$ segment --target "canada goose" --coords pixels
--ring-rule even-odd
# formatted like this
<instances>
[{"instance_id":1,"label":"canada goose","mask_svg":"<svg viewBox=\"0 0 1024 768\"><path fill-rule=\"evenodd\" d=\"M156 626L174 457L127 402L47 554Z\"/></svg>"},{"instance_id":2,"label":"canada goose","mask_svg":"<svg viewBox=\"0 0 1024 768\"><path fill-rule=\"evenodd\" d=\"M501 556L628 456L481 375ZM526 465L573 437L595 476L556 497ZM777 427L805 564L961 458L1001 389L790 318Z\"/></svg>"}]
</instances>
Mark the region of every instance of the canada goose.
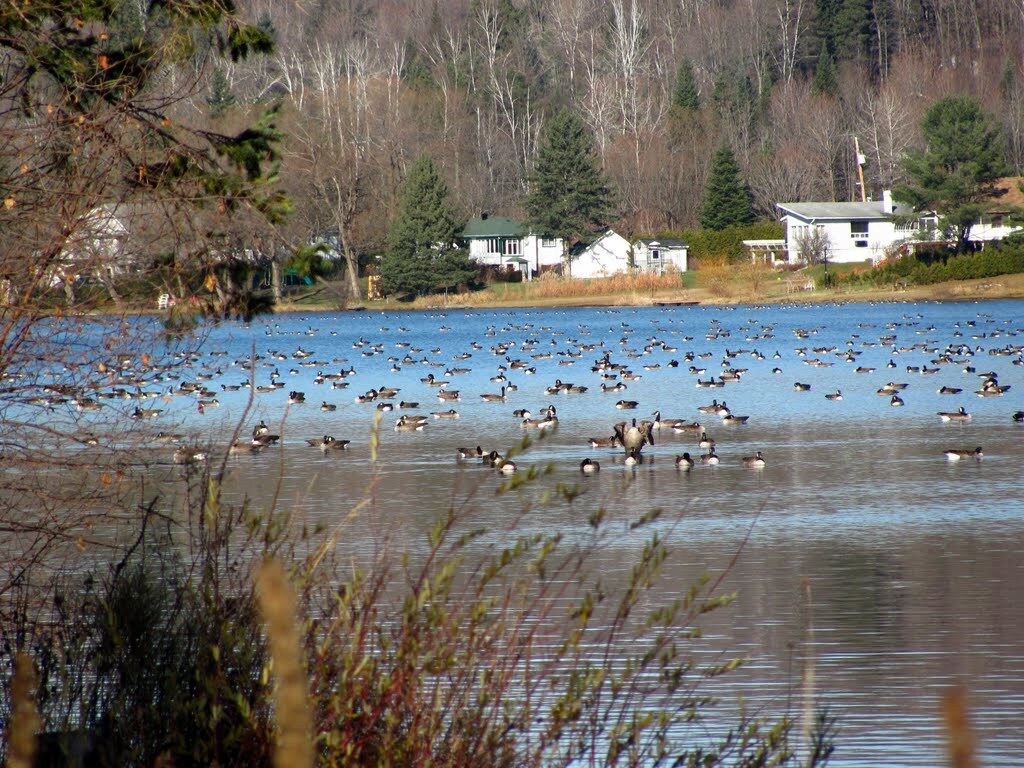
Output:
<instances>
[{"instance_id":1,"label":"canada goose","mask_svg":"<svg viewBox=\"0 0 1024 768\"><path fill-rule=\"evenodd\" d=\"M895 407L901 407L905 404L903 399L897 395L893 394L890 400L890 406Z\"/></svg>"},{"instance_id":2,"label":"canada goose","mask_svg":"<svg viewBox=\"0 0 1024 768\"><path fill-rule=\"evenodd\" d=\"M179 434L173 434L159 431L153 439L157 444L171 444L180 442L183 438L183 436Z\"/></svg>"},{"instance_id":3,"label":"canada goose","mask_svg":"<svg viewBox=\"0 0 1024 768\"><path fill-rule=\"evenodd\" d=\"M564 392L571 394L581 394L587 392L588 387L580 385L570 385L565 388Z\"/></svg>"},{"instance_id":4,"label":"canada goose","mask_svg":"<svg viewBox=\"0 0 1024 768\"><path fill-rule=\"evenodd\" d=\"M401 389L396 388L382 387L377 390L377 397L384 399L392 399L398 395Z\"/></svg>"},{"instance_id":5,"label":"canada goose","mask_svg":"<svg viewBox=\"0 0 1024 768\"><path fill-rule=\"evenodd\" d=\"M492 467L496 467L499 463L505 461L498 451L492 450L481 458L481 463L486 466Z\"/></svg>"},{"instance_id":6,"label":"canada goose","mask_svg":"<svg viewBox=\"0 0 1024 768\"><path fill-rule=\"evenodd\" d=\"M957 412L937 412L943 422L958 421L967 421L971 420L972 416L971 414L967 413L964 407L960 407Z\"/></svg>"},{"instance_id":7,"label":"canada goose","mask_svg":"<svg viewBox=\"0 0 1024 768\"><path fill-rule=\"evenodd\" d=\"M840 389L837 389L835 392L826 394L825 397L826 400L834 401L838 401L843 400L843 396Z\"/></svg>"},{"instance_id":8,"label":"canada goose","mask_svg":"<svg viewBox=\"0 0 1024 768\"><path fill-rule=\"evenodd\" d=\"M612 448L619 447L620 443L618 437L614 435L607 437L601 437L589 438L588 442L592 448Z\"/></svg>"},{"instance_id":9,"label":"canada goose","mask_svg":"<svg viewBox=\"0 0 1024 768\"><path fill-rule=\"evenodd\" d=\"M319 409L324 412L333 412L337 410L337 404L330 404L325 401L323 401Z\"/></svg>"},{"instance_id":10,"label":"canada goose","mask_svg":"<svg viewBox=\"0 0 1024 768\"><path fill-rule=\"evenodd\" d=\"M354 403L368 403L373 401L377 399L378 394L376 390L371 389L362 395L357 395L354 399Z\"/></svg>"},{"instance_id":11,"label":"canada goose","mask_svg":"<svg viewBox=\"0 0 1024 768\"><path fill-rule=\"evenodd\" d=\"M271 433L268 431L253 436L251 441L255 444L258 444L264 447L275 445L280 439L280 435Z\"/></svg>"},{"instance_id":12,"label":"canada goose","mask_svg":"<svg viewBox=\"0 0 1024 768\"><path fill-rule=\"evenodd\" d=\"M404 416L402 416L397 419L394 427L395 431L424 431L426 423L422 421Z\"/></svg>"},{"instance_id":13,"label":"canada goose","mask_svg":"<svg viewBox=\"0 0 1024 768\"><path fill-rule=\"evenodd\" d=\"M291 391L288 396L288 404L299 404L305 402L305 393L298 391Z\"/></svg>"},{"instance_id":14,"label":"canada goose","mask_svg":"<svg viewBox=\"0 0 1024 768\"><path fill-rule=\"evenodd\" d=\"M685 470L691 469L694 465L695 462L688 452L685 452L681 455L677 455L675 458L675 464L678 469Z\"/></svg>"},{"instance_id":15,"label":"canada goose","mask_svg":"<svg viewBox=\"0 0 1024 768\"><path fill-rule=\"evenodd\" d=\"M717 400L713 400L712 405L700 406L698 407L698 411L702 413L717 414L720 406Z\"/></svg>"},{"instance_id":16,"label":"canada goose","mask_svg":"<svg viewBox=\"0 0 1024 768\"><path fill-rule=\"evenodd\" d=\"M702 464L713 465L719 464L719 458L713 447L712 447L707 454L703 454L699 457Z\"/></svg>"},{"instance_id":17,"label":"canada goose","mask_svg":"<svg viewBox=\"0 0 1024 768\"><path fill-rule=\"evenodd\" d=\"M233 455L252 455L260 452L264 446L261 442L236 442L231 445L228 452Z\"/></svg>"},{"instance_id":18,"label":"canada goose","mask_svg":"<svg viewBox=\"0 0 1024 768\"><path fill-rule=\"evenodd\" d=\"M530 418L532 414L528 409L517 409L511 414L515 417L522 419L526 418Z\"/></svg>"},{"instance_id":19,"label":"canada goose","mask_svg":"<svg viewBox=\"0 0 1024 768\"><path fill-rule=\"evenodd\" d=\"M584 458L580 464L580 471L584 474L596 474L600 469L599 463L588 458Z\"/></svg>"},{"instance_id":20,"label":"canada goose","mask_svg":"<svg viewBox=\"0 0 1024 768\"><path fill-rule=\"evenodd\" d=\"M794 385L794 390L799 392L802 391L809 391L811 388L811 384L807 383L795 382Z\"/></svg>"},{"instance_id":21,"label":"canada goose","mask_svg":"<svg viewBox=\"0 0 1024 768\"><path fill-rule=\"evenodd\" d=\"M660 410L656 410L653 415L652 422L652 427L659 430L663 428L675 428L676 426L684 423L682 419L674 418L662 419Z\"/></svg>"},{"instance_id":22,"label":"canada goose","mask_svg":"<svg viewBox=\"0 0 1024 768\"><path fill-rule=\"evenodd\" d=\"M639 453L645 444L654 445L653 430L651 421L644 420L638 425L635 418L628 427L625 421L614 425L614 434L625 449L626 453L634 452Z\"/></svg>"},{"instance_id":23,"label":"canada goose","mask_svg":"<svg viewBox=\"0 0 1024 768\"><path fill-rule=\"evenodd\" d=\"M552 417L556 416L556 408L553 404L549 404L549 406L541 409L540 412L541 415L547 417Z\"/></svg>"},{"instance_id":24,"label":"canada goose","mask_svg":"<svg viewBox=\"0 0 1024 768\"><path fill-rule=\"evenodd\" d=\"M497 461L494 465L495 469L501 474L506 475L513 475L517 470L517 465L512 460L502 460Z\"/></svg>"},{"instance_id":25,"label":"canada goose","mask_svg":"<svg viewBox=\"0 0 1024 768\"><path fill-rule=\"evenodd\" d=\"M438 393L438 401L460 401L460 395L458 390L440 390Z\"/></svg>"},{"instance_id":26,"label":"canada goose","mask_svg":"<svg viewBox=\"0 0 1024 768\"><path fill-rule=\"evenodd\" d=\"M624 462L626 466L634 466L643 463L643 457L638 449L632 448L627 450Z\"/></svg>"},{"instance_id":27,"label":"canada goose","mask_svg":"<svg viewBox=\"0 0 1024 768\"><path fill-rule=\"evenodd\" d=\"M261 421L254 426L252 432L253 438L262 434L267 434L271 431L269 427L262 418Z\"/></svg>"},{"instance_id":28,"label":"canada goose","mask_svg":"<svg viewBox=\"0 0 1024 768\"><path fill-rule=\"evenodd\" d=\"M702 432L698 440L699 447L704 448L711 448L716 444L715 440L709 437L706 432Z\"/></svg>"},{"instance_id":29,"label":"canada goose","mask_svg":"<svg viewBox=\"0 0 1024 768\"><path fill-rule=\"evenodd\" d=\"M1024 411L1018 411L1013 414L1012 418L1014 422L1019 423L1024 423Z\"/></svg>"},{"instance_id":30,"label":"canada goose","mask_svg":"<svg viewBox=\"0 0 1024 768\"><path fill-rule=\"evenodd\" d=\"M526 429L535 428L544 430L557 424L559 420L557 416L544 416L543 418L537 419L523 419L521 422L521 427Z\"/></svg>"},{"instance_id":31,"label":"canada goose","mask_svg":"<svg viewBox=\"0 0 1024 768\"><path fill-rule=\"evenodd\" d=\"M194 447L179 446L174 452L173 457L174 464L188 464L197 463L205 460L207 456L206 452Z\"/></svg>"},{"instance_id":32,"label":"canada goose","mask_svg":"<svg viewBox=\"0 0 1024 768\"><path fill-rule=\"evenodd\" d=\"M984 387L974 393L980 397L991 397L1000 396L1011 387L1007 385L1006 386Z\"/></svg>"},{"instance_id":33,"label":"canada goose","mask_svg":"<svg viewBox=\"0 0 1024 768\"><path fill-rule=\"evenodd\" d=\"M722 417L722 423L725 425L741 425L746 423L750 417L746 415L742 416L729 413Z\"/></svg>"},{"instance_id":34,"label":"canada goose","mask_svg":"<svg viewBox=\"0 0 1024 768\"><path fill-rule=\"evenodd\" d=\"M414 409L419 407L419 402L400 401L398 407L401 409Z\"/></svg>"},{"instance_id":35,"label":"canada goose","mask_svg":"<svg viewBox=\"0 0 1024 768\"><path fill-rule=\"evenodd\" d=\"M944 453L947 459L951 461L958 461L962 459L973 458L979 460L983 457L982 448L979 446L973 450L963 449L954 449L946 450Z\"/></svg>"},{"instance_id":36,"label":"canada goose","mask_svg":"<svg viewBox=\"0 0 1024 768\"><path fill-rule=\"evenodd\" d=\"M321 443L320 447L321 451L325 453L346 450L350 444L350 440L340 440L329 436L325 436L325 440Z\"/></svg>"},{"instance_id":37,"label":"canada goose","mask_svg":"<svg viewBox=\"0 0 1024 768\"><path fill-rule=\"evenodd\" d=\"M506 387L502 386L501 389L500 394L494 393L489 393L481 394L480 397L486 402L504 402L506 399Z\"/></svg>"},{"instance_id":38,"label":"canada goose","mask_svg":"<svg viewBox=\"0 0 1024 768\"><path fill-rule=\"evenodd\" d=\"M453 419L461 417L455 409L449 409L448 411L444 411L432 412L432 416L436 419Z\"/></svg>"},{"instance_id":39,"label":"canada goose","mask_svg":"<svg viewBox=\"0 0 1024 768\"><path fill-rule=\"evenodd\" d=\"M162 409L144 409L136 407L133 411L132 418L139 419L146 419L153 418L164 412ZM94 410L97 408L91 408L92 403L85 404L79 403L79 410Z\"/></svg>"},{"instance_id":40,"label":"canada goose","mask_svg":"<svg viewBox=\"0 0 1024 768\"><path fill-rule=\"evenodd\" d=\"M939 395L954 395L959 394L963 391L961 388L957 388L945 386L936 391Z\"/></svg>"},{"instance_id":41,"label":"canada goose","mask_svg":"<svg viewBox=\"0 0 1024 768\"><path fill-rule=\"evenodd\" d=\"M681 434L699 432L703 431L702 425L698 422L692 422L688 423L681 423L673 425L672 429L674 433Z\"/></svg>"},{"instance_id":42,"label":"canada goose","mask_svg":"<svg viewBox=\"0 0 1024 768\"><path fill-rule=\"evenodd\" d=\"M627 389L627 386L621 382L616 382L615 384L609 385L602 383L600 387L601 392L616 392L621 391Z\"/></svg>"},{"instance_id":43,"label":"canada goose","mask_svg":"<svg viewBox=\"0 0 1024 768\"><path fill-rule=\"evenodd\" d=\"M474 448L467 448L463 447L457 448L458 459L467 459L474 458L481 459L486 455L481 446L477 446Z\"/></svg>"},{"instance_id":44,"label":"canada goose","mask_svg":"<svg viewBox=\"0 0 1024 768\"><path fill-rule=\"evenodd\" d=\"M387 402L382 401L377 403L376 410L383 412L389 412L394 410L394 404Z\"/></svg>"},{"instance_id":45,"label":"canada goose","mask_svg":"<svg viewBox=\"0 0 1024 768\"><path fill-rule=\"evenodd\" d=\"M621 409L633 409L637 408L639 404L638 401L626 400L619 400L615 405L616 408Z\"/></svg>"},{"instance_id":46,"label":"canada goose","mask_svg":"<svg viewBox=\"0 0 1024 768\"><path fill-rule=\"evenodd\" d=\"M325 435L321 438L311 438L306 440L307 445L311 447L322 447L326 443L331 442L334 438L329 435Z\"/></svg>"},{"instance_id":47,"label":"canada goose","mask_svg":"<svg viewBox=\"0 0 1024 768\"><path fill-rule=\"evenodd\" d=\"M766 463L762 456L761 451L757 451L754 456L743 457L742 462L744 467L757 468L765 467Z\"/></svg>"}]
</instances>

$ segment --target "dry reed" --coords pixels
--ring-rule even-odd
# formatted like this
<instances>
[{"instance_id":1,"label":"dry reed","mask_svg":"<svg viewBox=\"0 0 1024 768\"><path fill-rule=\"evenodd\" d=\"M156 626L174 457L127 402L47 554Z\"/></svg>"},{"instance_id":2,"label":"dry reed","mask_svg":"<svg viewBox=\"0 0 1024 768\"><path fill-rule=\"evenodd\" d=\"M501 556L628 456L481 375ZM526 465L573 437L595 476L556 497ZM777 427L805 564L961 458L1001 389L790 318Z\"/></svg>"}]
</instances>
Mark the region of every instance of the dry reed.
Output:
<instances>
[{"instance_id":1,"label":"dry reed","mask_svg":"<svg viewBox=\"0 0 1024 768\"><path fill-rule=\"evenodd\" d=\"M15 668L12 684L12 695L8 754L6 764L7 768L31 768L34 763L37 745L36 734L40 726L40 718L35 705L35 676L32 659L26 654L18 653L15 660Z\"/></svg>"},{"instance_id":2,"label":"dry reed","mask_svg":"<svg viewBox=\"0 0 1024 768\"><path fill-rule=\"evenodd\" d=\"M956 687L945 694L943 701L943 716L945 721L948 738L949 756L951 768L977 768L977 763L975 758L973 734L969 722L966 690L962 687Z\"/></svg>"},{"instance_id":3,"label":"dry reed","mask_svg":"<svg viewBox=\"0 0 1024 768\"><path fill-rule=\"evenodd\" d=\"M307 703L307 685L302 663L301 642L296 621L296 603L295 594L280 564L269 559L261 568L258 577L258 586L260 607L267 626L268 644L277 683L275 690L276 708L279 732L274 752L274 765L278 768L311 768L314 759L311 740L312 722Z\"/></svg>"}]
</instances>

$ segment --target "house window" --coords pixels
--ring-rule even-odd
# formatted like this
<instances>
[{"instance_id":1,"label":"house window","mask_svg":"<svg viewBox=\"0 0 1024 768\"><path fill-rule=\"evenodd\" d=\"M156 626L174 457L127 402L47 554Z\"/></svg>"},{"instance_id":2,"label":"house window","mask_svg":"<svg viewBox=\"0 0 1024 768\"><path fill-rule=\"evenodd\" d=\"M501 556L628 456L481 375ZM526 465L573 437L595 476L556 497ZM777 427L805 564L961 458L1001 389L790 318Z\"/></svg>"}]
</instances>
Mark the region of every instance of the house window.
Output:
<instances>
[{"instance_id":1,"label":"house window","mask_svg":"<svg viewBox=\"0 0 1024 768\"><path fill-rule=\"evenodd\" d=\"M504 242L504 255L511 256L519 255L520 251L520 241L517 239L506 239Z\"/></svg>"},{"instance_id":2,"label":"house window","mask_svg":"<svg viewBox=\"0 0 1024 768\"><path fill-rule=\"evenodd\" d=\"M866 239L868 235L868 221L851 221L850 225L851 229L851 236L856 239L858 238L862 238Z\"/></svg>"},{"instance_id":3,"label":"house window","mask_svg":"<svg viewBox=\"0 0 1024 768\"><path fill-rule=\"evenodd\" d=\"M556 247L557 243L555 238L542 238L541 243L542 247L549 248Z\"/></svg>"},{"instance_id":4,"label":"house window","mask_svg":"<svg viewBox=\"0 0 1024 768\"><path fill-rule=\"evenodd\" d=\"M660 256L660 252L657 250L652 250L651 253L651 257L649 257L653 260L657 260Z\"/></svg>"},{"instance_id":5,"label":"house window","mask_svg":"<svg viewBox=\"0 0 1024 768\"><path fill-rule=\"evenodd\" d=\"M991 227L994 228L1003 227L1003 217L1000 215L994 215L991 220Z\"/></svg>"},{"instance_id":6,"label":"house window","mask_svg":"<svg viewBox=\"0 0 1024 768\"><path fill-rule=\"evenodd\" d=\"M501 254L501 238L486 238L486 254Z\"/></svg>"}]
</instances>

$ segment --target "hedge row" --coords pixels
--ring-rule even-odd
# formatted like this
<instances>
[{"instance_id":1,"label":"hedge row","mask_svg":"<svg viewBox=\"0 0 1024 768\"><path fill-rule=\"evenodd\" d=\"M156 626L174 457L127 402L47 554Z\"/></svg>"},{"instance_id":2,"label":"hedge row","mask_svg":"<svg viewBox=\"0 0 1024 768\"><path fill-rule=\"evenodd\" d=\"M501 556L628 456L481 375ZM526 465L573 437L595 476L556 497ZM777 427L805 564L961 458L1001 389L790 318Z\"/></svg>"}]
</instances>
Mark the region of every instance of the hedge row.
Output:
<instances>
[{"instance_id":1,"label":"hedge row","mask_svg":"<svg viewBox=\"0 0 1024 768\"><path fill-rule=\"evenodd\" d=\"M722 230L694 229L689 228L677 231L660 233L660 237L681 238L689 247L688 255L690 259L699 261L703 258L725 256L731 261L744 261L750 258L742 243L746 240L784 239L784 226L778 222L767 221L729 227Z\"/></svg>"},{"instance_id":2,"label":"hedge row","mask_svg":"<svg viewBox=\"0 0 1024 768\"><path fill-rule=\"evenodd\" d=\"M977 279L1024 272L1024 239L985 247L981 252L931 259L910 255L889 262L875 269L838 278L840 284L862 284L866 283L883 286L898 282L906 282L917 285L924 285L953 280Z\"/></svg>"}]
</instances>

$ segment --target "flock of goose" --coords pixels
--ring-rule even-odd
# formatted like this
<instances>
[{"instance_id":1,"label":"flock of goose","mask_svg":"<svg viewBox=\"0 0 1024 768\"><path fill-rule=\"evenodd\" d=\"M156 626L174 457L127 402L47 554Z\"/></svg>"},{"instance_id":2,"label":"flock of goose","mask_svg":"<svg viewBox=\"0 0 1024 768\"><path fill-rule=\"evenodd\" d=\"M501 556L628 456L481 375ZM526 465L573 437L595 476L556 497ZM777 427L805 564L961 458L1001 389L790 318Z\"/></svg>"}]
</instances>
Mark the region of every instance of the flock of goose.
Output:
<instances>
[{"instance_id":1,"label":"flock of goose","mask_svg":"<svg viewBox=\"0 0 1024 768\"><path fill-rule=\"evenodd\" d=\"M979 383L969 391L980 398L1001 397L1012 388L1000 382L997 370L975 370L980 354L1018 366L1024 364L1024 346L1008 340L1021 332L982 315L942 331L922 324L919 317L904 315L900 321L885 324L883 333L870 333L875 324L861 323L844 343L813 344L823 326L791 330L798 343L784 359L781 351L761 352L761 348L785 348L777 338L775 324L748 320L729 327L712 318L703 334L708 347L701 351L691 320L664 319L652 336L624 321L603 331L579 323L576 334L526 322L487 325L462 348L443 351L436 341L451 330L446 324L427 334L402 328L381 327L381 339L353 338L348 356L322 359L304 346L319 337L337 337L340 331L309 327L301 332L286 330L294 321L268 325L265 334L278 347L249 358L232 359L225 349L191 354L141 369L138 362L110 372L111 387L87 394L50 388L35 397L48 405L66 401L81 411L100 410L104 400L162 400L168 404L192 401L194 411L202 415L235 392L233 404L250 389L253 397L287 392L288 408L318 408L328 421L345 401L384 413L398 412L393 425L395 432L424 433L431 423L458 419L467 411L479 415L480 407L464 408L467 403L504 405L513 399L550 398L615 394L619 399L605 402L619 411L637 411L647 404L650 416L617 420L609 425L609 433L585 440L591 449L606 451L627 468L645 462L645 449L670 434L692 442L693 450L676 452L672 461L679 470L722 462L710 426L696 419L715 418L721 426L743 426L751 416L735 413L721 395L697 407L697 418L664 417L657 406L680 401L683 387L720 390L736 387L749 372L740 360L767 361L774 376L794 360L813 369L848 364L847 389L859 389L851 380L876 373L876 367L860 362L864 351L873 348L878 369L898 370L922 377L955 370ZM548 431L560 425L559 409L552 403L535 411L520 406L510 412L523 430ZM184 464L205 460L210 452L187 436L160 431L155 442L173 447L173 461ZM233 455L256 455L281 441L262 418L247 437L228 446ZM476 461L504 475L516 472L516 462L480 445L454 450L458 462ZM354 395L347 392L358 375L352 358L363 358L374 377L386 370L403 386L376 386ZM659 382L671 375L671 387L658 389L656 404L649 388L633 399L620 396L647 375L661 370ZM332 435L328 429L304 442L325 454L344 452L352 442ZM874 389L892 407L904 406L909 382L889 381ZM134 420L153 420L177 410L137 404L126 413ZM943 451L948 460L982 459L982 447L955 447ZM964 405L936 413L943 422L969 423L973 417ZM729 460L751 469L765 468L769 460L759 450ZM943 345L929 339L902 345L898 341L908 333L929 336L952 332L952 340ZM595 455L578 458L579 472L592 475L602 468ZM797 380L791 389L801 397L815 397L816 391L809 381ZM562 378L568 370L586 369L592 379L585 384ZM964 394L966 388L945 384L934 391L950 398ZM845 399L842 388L816 395L836 404ZM924 355L925 361L897 367L896 358ZM477 387L486 378L492 390L469 392L461 380ZM281 341L294 334L303 341L289 350ZM548 371L548 382L531 386L525 382ZM324 391L307 400L306 384ZM420 407L429 399L441 404L436 411ZM259 409L281 401L256 399ZM485 409L489 428L494 425L495 412ZM410 376L423 365L437 370ZM1024 411L1015 412L1012 420L1024 423ZM336 354L343 339L327 344ZM161 390L147 388L163 381Z\"/></svg>"},{"instance_id":2,"label":"flock of goose","mask_svg":"<svg viewBox=\"0 0 1024 768\"><path fill-rule=\"evenodd\" d=\"M648 371L679 369L679 385L713 390L736 386L749 371L739 363L742 358L782 360L781 352L763 353L757 347L777 344L774 325L747 321L731 329L712 318L705 334L706 341L723 342L740 333L748 348L725 346L721 353L679 348L681 342L690 346L695 338L673 328L674 339L655 335L639 340L629 322L607 329L620 337L593 342L588 326L579 326L579 337L570 338L550 328L525 324L487 325L479 341L470 341L465 349L445 353L422 338L396 342L390 332L383 341L360 337L352 341L353 356L376 358L371 365L379 375L385 357L392 375L423 364L440 370L412 379L405 373L399 386L376 386L346 399L357 405L370 405L380 413L399 412L393 426L396 432L424 433L432 422L459 419L466 400L502 405L517 397L541 395L545 398L625 392ZM917 319L906 315L901 322L886 324L886 332L870 339L865 323L843 344L815 346L810 342L821 328L794 329L799 345L791 352L801 364L818 369L849 363L850 378L876 373L876 368L858 362L865 348L881 348L889 358L884 368L897 370L896 357L924 354L926 364L901 366L907 373L924 376L958 369L979 382L972 392L979 397L1000 397L1008 391L995 370L976 371L975 358L984 353L1021 366L1024 346L1009 342L984 348L975 341L1017 336L1010 328L980 328L991 319L956 322L951 342L942 347L930 341L898 346L896 329L928 334L938 331L933 326L916 329ZM347 390L358 374L348 356L322 360L301 345L292 351L272 350L256 360L257 368L248 360L226 361L224 352L209 353L214 367L205 377L219 379L222 393L252 387L259 394L285 390L286 377L299 377L303 368L316 369L311 385L324 388L325 394L312 398L326 415L337 411L339 390ZM661 411L653 408L649 417L620 420L610 425L610 433L586 440L590 448L607 451L628 468L645 462L644 449L667 434L693 440L694 450L675 453L673 463L680 470L722 462L708 426L695 419L663 417ZM199 375L168 390L163 397L180 396L196 399L200 413L217 403L217 390ZM514 460L479 446L455 449L457 462L476 461L504 475L518 470ZM523 430L549 430L560 425L559 411L553 403L534 412L522 407L510 411ZM262 420L247 439L235 442L228 450L235 455L257 454L280 440ZM750 416L735 413L723 397L697 407L698 418L715 417L722 426L746 424ZM583 384L553 376L549 383L527 387L526 379L554 366L561 372L571 366L586 367L594 381ZM889 381L874 390L893 407L904 406L908 382ZM352 442L326 433L304 441L326 454L347 450ZM482 381L481 360L491 359L493 391L469 393L457 381ZM955 447L943 451L949 461L983 458L981 447ZM973 416L963 405L937 414L943 422L969 423ZM768 461L760 450L731 460L751 470L765 467ZM181 464L202 460L207 451L178 446L173 459ZM597 456L579 458L579 472L588 475L601 471ZM226 383L225 367L241 369L249 378L233 385ZM305 391L290 389L288 405L309 407ZM637 411L642 400L621 398L614 402L616 410ZM792 391L814 397L812 383L797 380ZM966 388L943 385L935 391L944 396L960 396ZM834 403L843 400L844 392L839 388L817 396ZM137 408L134 418L153 418L161 410ZM430 398L443 407L423 414L420 403ZM335 336L339 333L311 328L301 333L304 339L326 333ZM285 336L279 325L267 328L268 337ZM771 374L782 375L781 363L772 363ZM415 399L404 400L403 391L417 390ZM1016 412L1012 419L1024 423L1024 412ZM388 354L390 345L405 352ZM662 404L676 394L665 392ZM451 331L443 324L436 333Z\"/></svg>"}]
</instances>

